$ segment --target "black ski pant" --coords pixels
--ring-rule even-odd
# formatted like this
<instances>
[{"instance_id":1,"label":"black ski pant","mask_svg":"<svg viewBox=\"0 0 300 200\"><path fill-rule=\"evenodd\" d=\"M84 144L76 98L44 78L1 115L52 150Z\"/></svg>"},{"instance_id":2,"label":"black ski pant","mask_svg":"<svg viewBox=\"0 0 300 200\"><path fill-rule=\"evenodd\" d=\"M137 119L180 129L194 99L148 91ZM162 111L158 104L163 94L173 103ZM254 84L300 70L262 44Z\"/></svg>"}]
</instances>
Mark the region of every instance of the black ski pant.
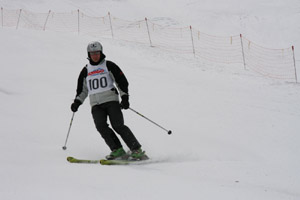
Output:
<instances>
[{"instance_id":1,"label":"black ski pant","mask_svg":"<svg viewBox=\"0 0 300 200\"><path fill-rule=\"evenodd\" d=\"M98 105L92 106L92 113L94 121L96 128L99 132L111 150L112 151L122 147L122 145L115 132L119 134L130 150L138 150L141 146L130 129L124 124L124 120L122 112L120 106L119 102L115 101L105 103ZM107 122L107 117L109 117L110 123L113 129L110 128Z\"/></svg>"}]
</instances>

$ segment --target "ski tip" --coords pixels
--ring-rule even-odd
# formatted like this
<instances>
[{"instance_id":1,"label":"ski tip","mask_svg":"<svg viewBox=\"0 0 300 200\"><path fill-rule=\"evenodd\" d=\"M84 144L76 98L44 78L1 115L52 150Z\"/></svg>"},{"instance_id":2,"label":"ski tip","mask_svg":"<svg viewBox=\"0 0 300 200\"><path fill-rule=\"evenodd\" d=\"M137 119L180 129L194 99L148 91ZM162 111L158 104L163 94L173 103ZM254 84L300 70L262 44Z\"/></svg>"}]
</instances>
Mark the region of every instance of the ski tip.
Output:
<instances>
[{"instance_id":1,"label":"ski tip","mask_svg":"<svg viewBox=\"0 0 300 200\"><path fill-rule=\"evenodd\" d=\"M67 161L71 162L74 158L72 157L67 157Z\"/></svg>"},{"instance_id":2,"label":"ski tip","mask_svg":"<svg viewBox=\"0 0 300 200\"><path fill-rule=\"evenodd\" d=\"M103 164L101 165L105 164L106 159L101 159L100 162L100 164Z\"/></svg>"}]
</instances>

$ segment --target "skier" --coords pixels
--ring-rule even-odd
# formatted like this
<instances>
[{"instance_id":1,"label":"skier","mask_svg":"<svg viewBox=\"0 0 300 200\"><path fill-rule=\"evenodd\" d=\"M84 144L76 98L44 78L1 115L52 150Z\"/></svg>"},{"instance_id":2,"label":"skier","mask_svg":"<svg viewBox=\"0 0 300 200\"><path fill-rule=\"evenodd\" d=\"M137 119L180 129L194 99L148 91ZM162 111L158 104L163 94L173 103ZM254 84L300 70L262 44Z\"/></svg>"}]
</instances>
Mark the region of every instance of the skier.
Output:
<instances>
[{"instance_id":1,"label":"skier","mask_svg":"<svg viewBox=\"0 0 300 200\"><path fill-rule=\"evenodd\" d=\"M99 42L95 41L88 44L87 49L89 63L82 70L79 76L77 86L76 96L71 106L72 112L77 112L78 108L84 101L89 94L89 96L92 114L96 128L99 132L111 150L110 154L105 157L109 160L116 159L123 159L128 156L123 148L121 143L115 132L119 134L131 151L128 159L133 160L141 160L147 158L146 154L141 148L140 144L132 132L124 123L123 115L121 109L128 109L129 105L128 82L125 76L119 67L114 63L105 59L106 57L103 51L103 47ZM107 117L109 117L110 123L113 129L110 128L107 122ZM119 103L119 92L121 97L121 103Z\"/></svg>"}]
</instances>

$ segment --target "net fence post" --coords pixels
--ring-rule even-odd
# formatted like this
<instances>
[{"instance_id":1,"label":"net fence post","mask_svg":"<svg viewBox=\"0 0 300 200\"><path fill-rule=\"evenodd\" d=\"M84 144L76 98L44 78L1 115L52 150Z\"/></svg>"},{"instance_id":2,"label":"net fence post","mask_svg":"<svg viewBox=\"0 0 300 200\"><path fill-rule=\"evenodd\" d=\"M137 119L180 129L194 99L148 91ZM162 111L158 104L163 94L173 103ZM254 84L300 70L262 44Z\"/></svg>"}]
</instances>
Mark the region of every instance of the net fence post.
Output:
<instances>
[{"instance_id":1,"label":"net fence post","mask_svg":"<svg viewBox=\"0 0 300 200\"><path fill-rule=\"evenodd\" d=\"M190 28L191 38L193 50L194 58L195 56L195 49L193 36L192 27L191 25Z\"/></svg>"},{"instance_id":2,"label":"net fence post","mask_svg":"<svg viewBox=\"0 0 300 200\"><path fill-rule=\"evenodd\" d=\"M21 8L20 11L17 23L16 28L17 30L18 28L20 19L22 10Z\"/></svg>"},{"instance_id":3,"label":"net fence post","mask_svg":"<svg viewBox=\"0 0 300 200\"><path fill-rule=\"evenodd\" d=\"M245 56L244 51L244 47L243 43L242 34L240 34L241 47L242 51L242 55L243 59L244 69L246 70Z\"/></svg>"},{"instance_id":4,"label":"net fence post","mask_svg":"<svg viewBox=\"0 0 300 200\"><path fill-rule=\"evenodd\" d=\"M43 30L45 31L47 22L51 11L50 9L46 18L46 20L44 24Z\"/></svg>"},{"instance_id":5,"label":"net fence post","mask_svg":"<svg viewBox=\"0 0 300 200\"><path fill-rule=\"evenodd\" d=\"M2 28L4 26L3 19L3 7L1 7L1 20Z\"/></svg>"},{"instance_id":6,"label":"net fence post","mask_svg":"<svg viewBox=\"0 0 300 200\"><path fill-rule=\"evenodd\" d=\"M80 13L79 9L77 10L78 14L78 36L80 33Z\"/></svg>"},{"instance_id":7,"label":"net fence post","mask_svg":"<svg viewBox=\"0 0 300 200\"><path fill-rule=\"evenodd\" d=\"M297 84L297 76L296 63L294 50L294 46L292 46L293 58L294 66L295 74L295 78Z\"/></svg>"},{"instance_id":8,"label":"net fence post","mask_svg":"<svg viewBox=\"0 0 300 200\"><path fill-rule=\"evenodd\" d=\"M111 32L112 38L114 38L113 30L112 25L111 16L109 11L108 13L109 19Z\"/></svg>"},{"instance_id":9,"label":"net fence post","mask_svg":"<svg viewBox=\"0 0 300 200\"><path fill-rule=\"evenodd\" d=\"M145 16L145 20L147 28L148 34L150 44L151 48L153 46L152 43L149 29L148 22L147 18Z\"/></svg>"}]
</instances>

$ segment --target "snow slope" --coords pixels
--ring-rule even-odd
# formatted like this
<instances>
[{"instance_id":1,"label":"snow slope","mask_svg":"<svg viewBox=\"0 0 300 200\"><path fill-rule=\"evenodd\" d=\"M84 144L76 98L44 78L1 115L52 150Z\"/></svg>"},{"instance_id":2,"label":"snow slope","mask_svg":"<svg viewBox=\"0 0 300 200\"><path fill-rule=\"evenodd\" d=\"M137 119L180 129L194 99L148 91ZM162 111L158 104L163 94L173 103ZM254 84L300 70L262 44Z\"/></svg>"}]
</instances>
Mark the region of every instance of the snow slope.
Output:
<instances>
[{"instance_id":1,"label":"snow slope","mask_svg":"<svg viewBox=\"0 0 300 200\"><path fill-rule=\"evenodd\" d=\"M290 83L264 78L250 71L245 71L242 66L217 64L169 53L151 47L126 42L67 33L43 32L0 28L0 53L1 57L0 78L0 119L1 123L0 144L0 198L9 200L28 199L131 199L205 199L280 200L284 199L295 200L300 198L299 152L300 108L299 100L300 96L299 84ZM126 124L132 129L153 161L150 165L127 166L110 166L69 164L66 160L67 156L96 159L104 157L109 151L93 124L88 100L75 115L66 151L62 150L72 114L69 108L75 94L77 77L81 69L86 63L86 47L87 43L98 38L103 45L107 59L115 62L122 68L130 82L131 107L174 132L171 136L131 111L124 111ZM277 10L285 19L296 14L300 4L296 1L291 1L287 6L296 12L291 12L281 9L284 1L273 2L269 0L255 1L250 10L241 11L233 5L236 1L227 1L229 7L217 0L211 1L165 1L173 8L165 12L157 7L159 1L146 1L147 10L137 1L92 1L49 1L41 0L15 1L1 0L0 4L5 7L44 11L50 9L70 10L76 7L97 14L97 9L116 11L121 17L138 18L145 14L165 22L171 20L180 23L198 22L198 18L206 17L206 25L202 19L196 24L207 30L213 30L225 36L230 29L224 24L217 28L213 26L214 22L212 14L233 17L238 13L263 12L259 17L270 16ZM281 34L295 35L284 28L289 24L272 21L267 30L287 30L269 37L265 42L274 45ZM296 40L281 38L282 45ZM197 7L201 5L203 13L197 13ZM258 29L263 36L268 32ZM271 5L272 10L262 9ZM249 30L255 32L250 26L246 26ZM249 7L251 1L245 1ZM261 23L252 23L257 26Z\"/></svg>"}]
</instances>

